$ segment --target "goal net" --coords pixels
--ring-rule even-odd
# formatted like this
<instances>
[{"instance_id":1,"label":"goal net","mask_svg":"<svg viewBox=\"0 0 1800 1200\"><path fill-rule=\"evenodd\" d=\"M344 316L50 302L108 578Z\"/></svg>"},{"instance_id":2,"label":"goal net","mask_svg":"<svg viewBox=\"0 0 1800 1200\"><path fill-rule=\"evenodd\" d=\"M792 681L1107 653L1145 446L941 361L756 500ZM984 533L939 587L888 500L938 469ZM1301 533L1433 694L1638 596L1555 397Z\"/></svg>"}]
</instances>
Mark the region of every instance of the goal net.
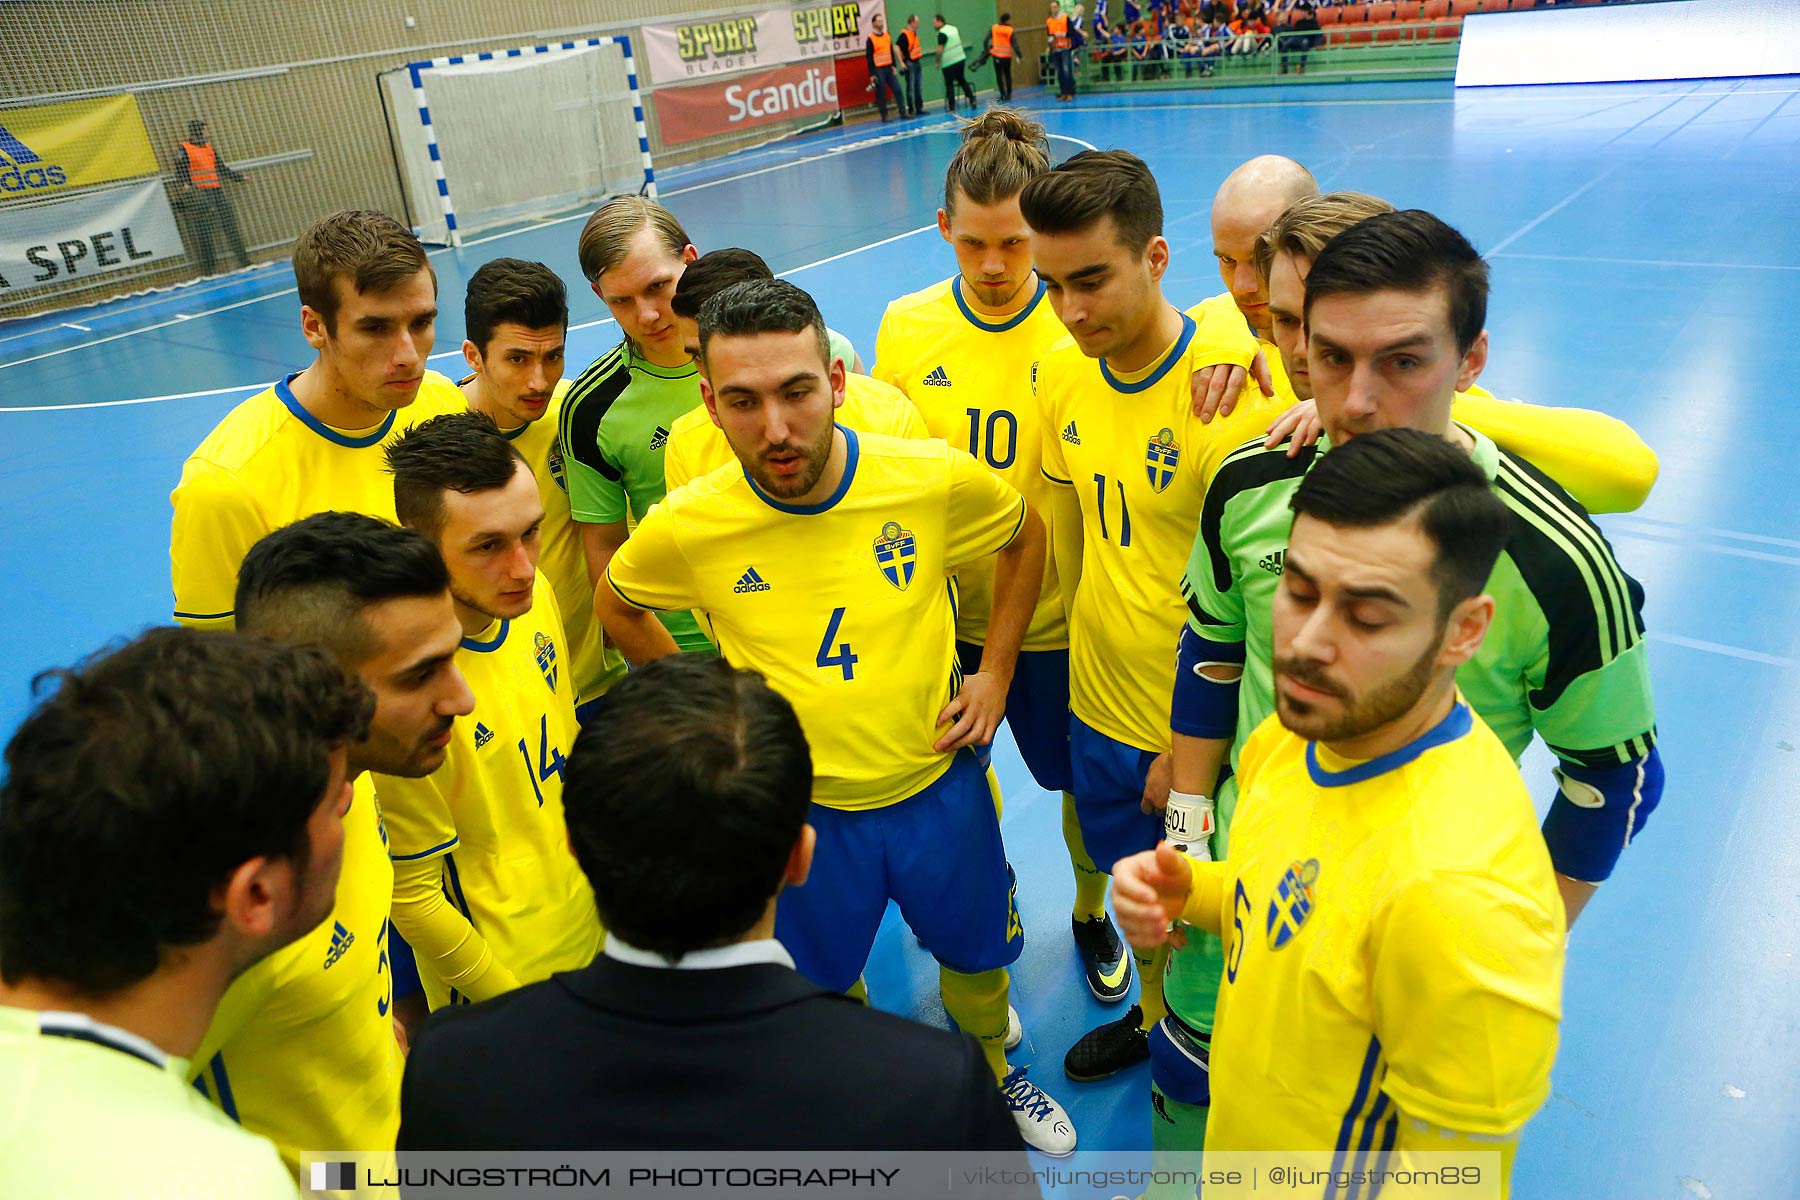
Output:
<instances>
[{"instance_id":1,"label":"goal net","mask_svg":"<svg viewBox=\"0 0 1800 1200\"><path fill-rule=\"evenodd\" d=\"M653 169L629 40L618 36L431 60L382 73L381 82L394 134L396 157L415 228L423 241L454 245L480 230L576 208L612 194L655 192Z\"/></svg>"}]
</instances>

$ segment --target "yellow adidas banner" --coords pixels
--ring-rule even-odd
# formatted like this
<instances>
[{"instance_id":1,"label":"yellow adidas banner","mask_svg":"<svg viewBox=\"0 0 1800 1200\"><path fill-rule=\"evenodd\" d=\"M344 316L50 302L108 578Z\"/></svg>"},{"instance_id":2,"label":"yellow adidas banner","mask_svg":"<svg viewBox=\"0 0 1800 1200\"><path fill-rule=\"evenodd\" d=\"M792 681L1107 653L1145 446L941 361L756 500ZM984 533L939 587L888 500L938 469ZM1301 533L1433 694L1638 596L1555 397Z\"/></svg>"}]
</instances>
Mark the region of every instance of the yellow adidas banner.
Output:
<instances>
[{"instance_id":1,"label":"yellow adidas banner","mask_svg":"<svg viewBox=\"0 0 1800 1200\"><path fill-rule=\"evenodd\" d=\"M0 109L0 202L44 198L97 183L155 174L160 171L135 96L125 95L22 108Z\"/></svg>"}]
</instances>

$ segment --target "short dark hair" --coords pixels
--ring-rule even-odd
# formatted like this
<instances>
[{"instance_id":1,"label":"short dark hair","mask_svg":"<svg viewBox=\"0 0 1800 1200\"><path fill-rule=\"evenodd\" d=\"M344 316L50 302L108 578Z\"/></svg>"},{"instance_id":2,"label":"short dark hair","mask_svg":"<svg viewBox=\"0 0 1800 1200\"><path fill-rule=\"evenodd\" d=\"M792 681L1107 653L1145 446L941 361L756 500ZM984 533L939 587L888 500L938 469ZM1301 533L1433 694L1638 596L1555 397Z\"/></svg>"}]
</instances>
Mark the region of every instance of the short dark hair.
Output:
<instances>
[{"instance_id":1,"label":"short dark hair","mask_svg":"<svg viewBox=\"0 0 1800 1200\"><path fill-rule=\"evenodd\" d=\"M344 210L320 219L301 232L291 256L301 303L319 313L328 332L334 332L339 299L333 282L344 276L358 295L387 293L422 270L430 272L435 293L436 277L420 242L412 232L387 214L368 210Z\"/></svg>"},{"instance_id":2,"label":"short dark hair","mask_svg":"<svg viewBox=\"0 0 1800 1200\"><path fill-rule=\"evenodd\" d=\"M1484 473L1465 452L1440 436L1413 429L1387 429L1360 435L1322 455L1301 481L1289 503L1293 511L1339 527L1365 528L1391 524L1415 513L1436 554L1432 572L1438 588L1441 614L1446 615L1460 602L1483 592L1505 540L1509 518L1504 503L1494 494Z\"/></svg>"},{"instance_id":3,"label":"short dark hair","mask_svg":"<svg viewBox=\"0 0 1800 1200\"><path fill-rule=\"evenodd\" d=\"M810 328L815 331L821 359L829 367L832 361L828 332L820 312L809 294L787 281L773 278L734 284L711 297L702 307L698 316L701 359L704 367L708 343L715 336L749 336L768 333L800 333Z\"/></svg>"},{"instance_id":4,"label":"short dark hair","mask_svg":"<svg viewBox=\"0 0 1800 1200\"><path fill-rule=\"evenodd\" d=\"M758 675L709 656L675 654L633 671L608 691L576 740L567 764L563 802L574 854L590 882L603 925L626 943L670 958L739 938L762 917L808 817L813 777L811 753L794 709Z\"/></svg>"},{"instance_id":5,"label":"short dark hair","mask_svg":"<svg viewBox=\"0 0 1800 1200\"><path fill-rule=\"evenodd\" d=\"M395 478L396 513L401 523L435 538L441 532L444 516L443 494L447 491L469 494L504 488L511 482L523 457L487 414L468 411L439 415L419 424L385 447L386 465Z\"/></svg>"},{"instance_id":6,"label":"short dark hair","mask_svg":"<svg viewBox=\"0 0 1800 1200\"><path fill-rule=\"evenodd\" d=\"M1110 215L1121 244L1140 253L1154 237L1162 235L1164 214L1157 183L1144 161L1128 151L1082 151L1026 184L1020 195L1021 212L1029 226L1037 233L1062 234L1081 232Z\"/></svg>"},{"instance_id":7,"label":"short dark hair","mask_svg":"<svg viewBox=\"0 0 1800 1200\"><path fill-rule=\"evenodd\" d=\"M253 545L240 565L234 606L239 631L288 644L312 644L329 649L345 669L354 669L375 651L372 633L363 615L366 608L393 599L442 596L451 584L442 554L426 535L362 513L326 512L313 515L265 535Z\"/></svg>"},{"instance_id":8,"label":"short dark hair","mask_svg":"<svg viewBox=\"0 0 1800 1200\"><path fill-rule=\"evenodd\" d=\"M330 750L365 736L374 702L368 690L317 647L294 647L223 631L157 628L67 670L48 671L33 680L40 701L6 746L7 779L0 786L0 976L10 985L27 978L60 981L92 995L110 994L153 975L169 948L200 944L215 936L222 919L210 896L241 864L260 856L291 859L302 873L308 862L307 825L328 787Z\"/></svg>"},{"instance_id":9,"label":"short dark hair","mask_svg":"<svg viewBox=\"0 0 1800 1200\"><path fill-rule=\"evenodd\" d=\"M682 272L670 308L680 318L697 319L706 302L723 290L737 283L775 278L774 273L759 255L748 249L732 247L713 250L699 257Z\"/></svg>"},{"instance_id":10,"label":"short dark hair","mask_svg":"<svg viewBox=\"0 0 1800 1200\"><path fill-rule=\"evenodd\" d=\"M514 323L530 329L568 326L567 288L561 278L545 264L513 258L496 258L484 264L469 278L464 306L466 336L484 356L498 324Z\"/></svg>"},{"instance_id":11,"label":"short dark hair","mask_svg":"<svg viewBox=\"0 0 1800 1200\"><path fill-rule=\"evenodd\" d=\"M1450 320L1460 353L1467 353L1485 326L1490 276L1486 262L1460 232L1425 210L1412 209L1374 215L1334 235L1318 253L1305 284L1305 315L1309 318L1314 301L1320 296L1390 291L1425 293L1443 285L1448 296Z\"/></svg>"}]
</instances>

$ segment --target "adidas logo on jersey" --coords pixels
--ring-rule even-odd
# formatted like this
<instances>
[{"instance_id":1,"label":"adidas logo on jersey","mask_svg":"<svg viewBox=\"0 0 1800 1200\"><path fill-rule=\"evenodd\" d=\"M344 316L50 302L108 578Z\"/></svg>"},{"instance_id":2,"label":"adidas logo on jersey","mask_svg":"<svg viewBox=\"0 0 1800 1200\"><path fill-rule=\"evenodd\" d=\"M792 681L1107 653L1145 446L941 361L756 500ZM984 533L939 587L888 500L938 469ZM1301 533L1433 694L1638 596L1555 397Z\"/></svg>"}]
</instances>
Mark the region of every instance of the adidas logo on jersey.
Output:
<instances>
[{"instance_id":1,"label":"adidas logo on jersey","mask_svg":"<svg viewBox=\"0 0 1800 1200\"><path fill-rule=\"evenodd\" d=\"M475 733L475 747L479 749L485 747L493 738L493 732L482 723L478 722Z\"/></svg>"},{"instance_id":2,"label":"adidas logo on jersey","mask_svg":"<svg viewBox=\"0 0 1800 1200\"><path fill-rule=\"evenodd\" d=\"M928 386L951 386L951 381L943 367L940 365L927 375L923 382Z\"/></svg>"},{"instance_id":3,"label":"adidas logo on jersey","mask_svg":"<svg viewBox=\"0 0 1800 1200\"><path fill-rule=\"evenodd\" d=\"M1278 550L1270 554L1263 556L1259 561L1259 566L1264 570L1272 574L1279 575L1283 573L1285 550Z\"/></svg>"},{"instance_id":4,"label":"adidas logo on jersey","mask_svg":"<svg viewBox=\"0 0 1800 1200\"><path fill-rule=\"evenodd\" d=\"M338 962L354 943L354 936L339 922L334 922L334 927L324 964L324 969L329 969Z\"/></svg>"},{"instance_id":5,"label":"adidas logo on jersey","mask_svg":"<svg viewBox=\"0 0 1800 1200\"><path fill-rule=\"evenodd\" d=\"M665 448L669 435L669 430L659 425L652 434L649 445L651 450L661 450Z\"/></svg>"},{"instance_id":6,"label":"adidas logo on jersey","mask_svg":"<svg viewBox=\"0 0 1800 1200\"><path fill-rule=\"evenodd\" d=\"M1075 423L1072 419L1063 430L1061 434L1062 440L1074 445L1081 445L1081 440Z\"/></svg>"},{"instance_id":7,"label":"adidas logo on jersey","mask_svg":"<svg viewBox=\"0 0 1800 1200\"><path fill-rule=\"evenodd\" d=\"M766 592L771 590L771 586L762 579L754 567L746 570L734 586L734 593L742 594L756 592Z\"/></svg>"}]
</instances>

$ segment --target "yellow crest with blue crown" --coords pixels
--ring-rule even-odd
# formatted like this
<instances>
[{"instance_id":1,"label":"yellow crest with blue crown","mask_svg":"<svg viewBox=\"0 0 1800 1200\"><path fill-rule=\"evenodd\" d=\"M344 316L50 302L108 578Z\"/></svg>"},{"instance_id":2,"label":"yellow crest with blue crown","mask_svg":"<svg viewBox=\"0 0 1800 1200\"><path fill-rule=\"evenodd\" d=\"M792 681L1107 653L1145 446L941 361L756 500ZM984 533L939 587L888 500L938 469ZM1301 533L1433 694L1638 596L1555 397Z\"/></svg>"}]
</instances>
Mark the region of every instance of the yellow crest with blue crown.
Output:
<instances>
[{"instance_id":1,"label":"yellow crest with blue crown","mask_svg":"<svg viewBox=\"0 0 1800 1200\"><path fill-rule=\"evenodd\" d=\"M567 494L568 489L564 459L559 446L553 442L549 450L547 466L553 480L560 490Z\"/></svg>"},{"instance_id":2,"label":"yellow crest with blue crown","mask_svg":"<svg viewBox=\"0 0 1800 1200\"><path fill-rule=\"evenodd\" d=\"M1266 920L1268 943L1272 950L1280 950L1293 939L1312 913L1316 904L1316 883L1321 867L1316 858L1303 862L1292 862L1278 883L1269 904Z\"/></svg>"},{"instance_id":3,"label":"yellow crest with blue crown","mask_svg":"<svg viewBox=\"0 0 1800 1200\"><path fill-rule=\"evenodd\" d=\"M535 634L535 655L536 661L550 689L555 692L557 687L558 673L557 651L554 641L544 633L540 631Z\"/></svg>"},{"instance_id":4,"label":"yellow crest with blue crown","mask_svg":"<svg viewBox=\"0 0 1800 1200\"><path fill-rule=\"evenodd\" d=\"M1149 440L1146 447L1145 463L1148 480L1153 490L1158 493L1163 492L1173 480L1180 460L1180 448L1174 437L1172 429L1165 427Z\"/></svg>"},{"instance_id":5,"label":"yellow crest with blue crown","mask_svg":"<svg viewBox=\"0 0 1800 1200\"><path fill-rule=\"evenodd\" d=\"M883 525L880 535L875 539L873 549L876 562L884 578L897 589L904 591L912 580L916 564L916 545L913 532L902 529L898 522L890 521Z\"/></svg>"}]
</instances>

